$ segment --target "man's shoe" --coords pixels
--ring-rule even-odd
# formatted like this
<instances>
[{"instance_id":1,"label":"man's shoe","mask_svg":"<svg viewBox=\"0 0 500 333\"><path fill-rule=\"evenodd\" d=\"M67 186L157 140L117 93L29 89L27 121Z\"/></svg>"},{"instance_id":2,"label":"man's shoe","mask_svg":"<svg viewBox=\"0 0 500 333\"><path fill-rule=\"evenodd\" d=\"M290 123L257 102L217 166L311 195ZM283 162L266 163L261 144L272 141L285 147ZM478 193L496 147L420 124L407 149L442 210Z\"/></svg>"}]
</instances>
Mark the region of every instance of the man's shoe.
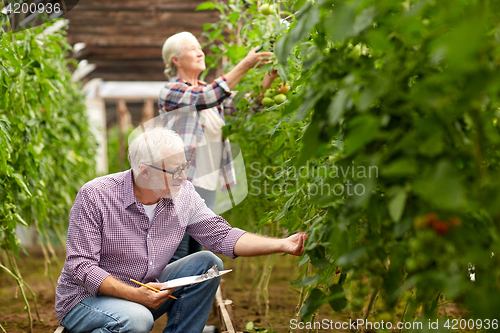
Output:
<instances>
[{"instance_id":1,"label":"man's shoe","mask_svg":"<svg viewBox=\"0 0 500 333\"><path fill-rule=\"evenodd\" d=\"M209 326L205 326L202 332L203 333L217 333L217 328L215 326L211 325Z\"/></svg>"}]
</instances>

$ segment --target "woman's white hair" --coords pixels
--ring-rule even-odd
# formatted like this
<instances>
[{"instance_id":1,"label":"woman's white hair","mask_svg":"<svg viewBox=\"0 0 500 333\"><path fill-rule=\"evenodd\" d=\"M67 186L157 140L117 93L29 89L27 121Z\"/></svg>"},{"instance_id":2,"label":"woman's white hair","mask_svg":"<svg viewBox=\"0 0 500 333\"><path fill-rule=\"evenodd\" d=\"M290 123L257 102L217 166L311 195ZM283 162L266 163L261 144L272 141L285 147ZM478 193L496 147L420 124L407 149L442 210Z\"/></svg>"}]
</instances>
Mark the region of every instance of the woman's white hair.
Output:
<instances>
[{"instance_id":1,"label":"woman's white hair","mask_svg":"<svg viewBox=\"0 0 500 333\"><path fill-rule=\"evenodd\" d=\"M140 165L145 164L153 164L158 162L165 158L163 154L167 151L177 151L182 150L184 153L185 146L181 137L174 131L161 127L155 127L151 128L148 128L137 136L133 140L129 145L128 152L129 163L137 176L140 171Z\"/></svg>"},{"instance_id":2,"label":"woman's white hair","mask_svg":"<svg viewBox=\"0 0 500 333\"><path fill-rule=\"evenodd\" d=\"M177 70L176 66L172 63L172 56L179 57L182 55L183 47L183 42L187 39L192 39L196 41L198 40L194 35L189 32L180 32L169 37L165 42L162 49L162 56L165 64L165 68L164 73L169 80L173 77L177 75Z\"/></svg>"}]
</instances>

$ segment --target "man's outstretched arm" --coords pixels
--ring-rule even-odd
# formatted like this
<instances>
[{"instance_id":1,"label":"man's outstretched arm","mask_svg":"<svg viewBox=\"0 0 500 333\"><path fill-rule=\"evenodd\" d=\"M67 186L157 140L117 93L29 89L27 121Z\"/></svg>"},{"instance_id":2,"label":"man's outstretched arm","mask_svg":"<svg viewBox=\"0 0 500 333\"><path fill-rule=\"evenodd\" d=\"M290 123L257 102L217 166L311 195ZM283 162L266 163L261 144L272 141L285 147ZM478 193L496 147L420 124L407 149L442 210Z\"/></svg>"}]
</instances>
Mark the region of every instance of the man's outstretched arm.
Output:
<instances>
[{"instance_id":1,"label":"man's outstretched arm","mask_svg":"<svg viewBox=\"0 0 500 333\"><path fill-rule=\"evenodd\" d=\"M282 239L269 237L248 233L243 234L236 243L234 247L234 255L246 257L265 255L276 253L286 253L298 256L303 254L305 241L308 237L305 233L301 232L293 235L287 238Z\"/></svg>"}]
</instances>

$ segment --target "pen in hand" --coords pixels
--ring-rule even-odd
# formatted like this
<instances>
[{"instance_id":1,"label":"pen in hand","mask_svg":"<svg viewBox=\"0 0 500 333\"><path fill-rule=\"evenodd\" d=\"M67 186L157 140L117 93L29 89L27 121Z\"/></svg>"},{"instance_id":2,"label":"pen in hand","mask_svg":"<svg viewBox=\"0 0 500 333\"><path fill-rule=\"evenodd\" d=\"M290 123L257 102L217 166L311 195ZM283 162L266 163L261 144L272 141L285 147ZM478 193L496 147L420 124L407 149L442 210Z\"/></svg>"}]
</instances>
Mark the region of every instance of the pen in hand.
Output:
<instances>
[{"instance_id":1,"label":"pen in hand","mask_svg":"<svg viewBox=\"0 0 500 333\"><path fill-rule=\"evenodd\" d=\"M161 291L157 289L142 283L133 279L130 279L130 281L135 283L139 285L147 288L158 293ZM177 298L171 295L168 295L169 297L173 299L177 299Z\"/></svg>"}]
</instances>

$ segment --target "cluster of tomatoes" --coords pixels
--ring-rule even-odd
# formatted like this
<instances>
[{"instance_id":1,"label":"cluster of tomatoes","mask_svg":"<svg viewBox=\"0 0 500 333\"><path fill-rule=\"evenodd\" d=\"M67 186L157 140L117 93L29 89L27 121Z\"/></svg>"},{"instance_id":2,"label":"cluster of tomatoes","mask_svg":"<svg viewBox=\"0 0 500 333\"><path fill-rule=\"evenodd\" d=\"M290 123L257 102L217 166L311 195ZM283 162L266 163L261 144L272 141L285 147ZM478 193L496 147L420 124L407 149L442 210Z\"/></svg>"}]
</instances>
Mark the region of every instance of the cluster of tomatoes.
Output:
<instances>
[{"instance_id":1,"label":"cluster of tomatoes","mask_svg":"<svg viewBox=\"0 0 500 333\"><path fill-rule=\"evenodd\" d=\"M290 90L290 86L288 83L284 85L281 82L277 87L276 89L267 89L264 95L265 96L262 100L262 104L266 107L270 107L276 104L280 104L286 101L287 100L286 93Z\"/></svg>"},{"instance_id":2,"label":"cluster of tomatoes","mask_svg":"<svg viewBox=\"0 0 500 333\"><path fill-rule=\"evenodd\" d=\"M415 228L419 230L426 228L430 228L434 230L437 234L443 236L447 234L450 230L450 226L454 227L459 226L461 222L458 218L454 217L449 219L448 221L440 220L437 215L433 213L429 213L429 214L415 218L414 223Z\"/></svg>"},{"instance_id":3,"label":"cluster of tomatoes","mask_svg":"<svg viewBox=\"0 0 500 333\"><path fill-rule=\"evenodd\" d=\"M409 239L408 245L412 255L405 259L405 268L407 272L411 273L426 269L434 265L442 266L449 262L449 258L456 255L456 250L453 244L440 241L440 237L445 236L449 232L451 228L460 226L461 222L458 218L454 217L447 219L439 219L435 213L430 213L425 215L415 218L414 223L414 227L418 231L414 238ZM436 252L440 254L438 257L435 256Z\"/></svg>"},{"instance_id":4,"label":"cluster of tomatoes","mask_svg":"<svg viewBox=\"0 0 500 333\"><path fill-rule=\"evenodd\" d=\"M272 15L276 13L276 10L275 5L266 4L262 4L259 8L259 11L264 15Z\"/></svg>"}]
</instances>

